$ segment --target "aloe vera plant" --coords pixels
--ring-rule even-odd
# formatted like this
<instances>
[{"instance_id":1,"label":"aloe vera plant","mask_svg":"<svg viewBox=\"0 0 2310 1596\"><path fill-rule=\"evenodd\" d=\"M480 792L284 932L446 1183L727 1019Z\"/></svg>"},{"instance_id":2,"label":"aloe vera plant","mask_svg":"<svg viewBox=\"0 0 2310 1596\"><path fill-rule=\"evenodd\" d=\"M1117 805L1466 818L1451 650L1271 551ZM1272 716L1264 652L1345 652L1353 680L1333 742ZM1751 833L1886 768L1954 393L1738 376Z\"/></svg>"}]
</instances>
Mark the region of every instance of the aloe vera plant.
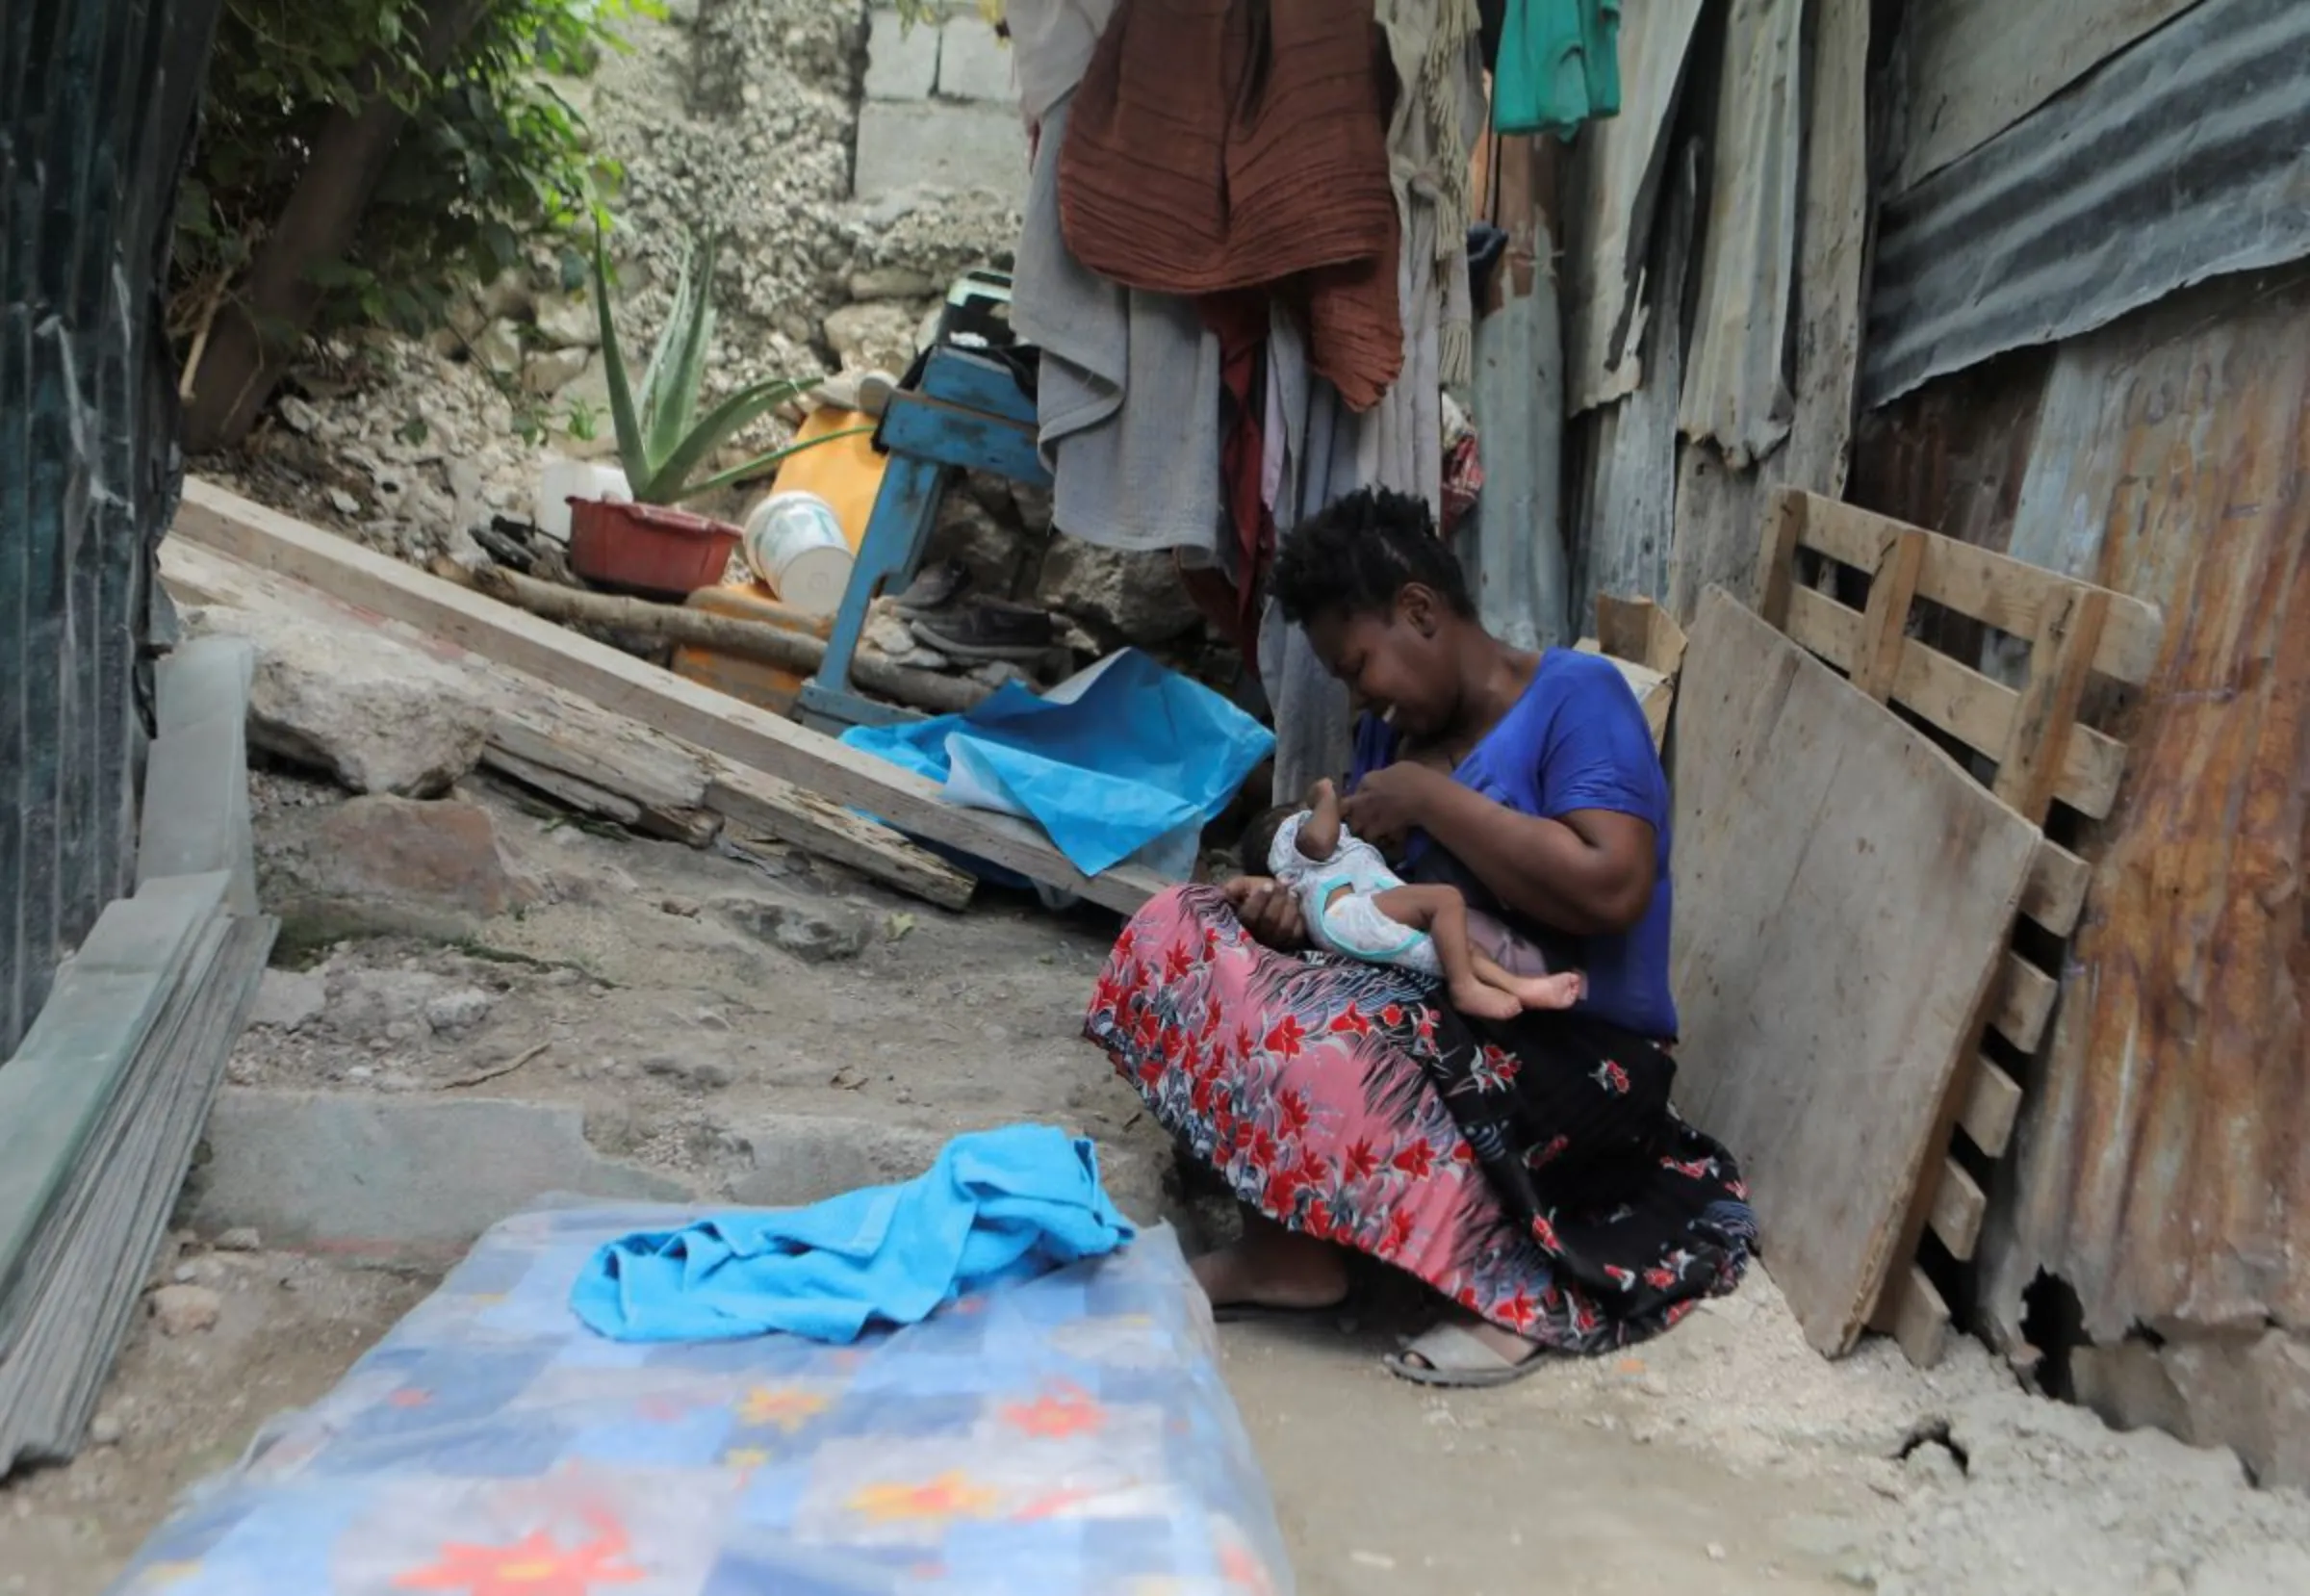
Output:
<instances>
[{"instance_id":1,"label":"aloe vera plant","mask_svg":"<svg viewBox=\"0 0 2310 1596\"><path fill-rule=\"evenodd\" d=\"M695 237L679 277L672 308L636 394L613 322L605 246L597 236L593 288L599 316L609 404L620 458L633 500L643 504L672 505L758 475L794 452L849 433L842 432L776 450L713 475L699 476L725 443L775 407L810 390L816 379L773 378L748 385L699 416L699 400L715 321L711 283L716 246L710 236Z\"/></svg>"}]
</instances>

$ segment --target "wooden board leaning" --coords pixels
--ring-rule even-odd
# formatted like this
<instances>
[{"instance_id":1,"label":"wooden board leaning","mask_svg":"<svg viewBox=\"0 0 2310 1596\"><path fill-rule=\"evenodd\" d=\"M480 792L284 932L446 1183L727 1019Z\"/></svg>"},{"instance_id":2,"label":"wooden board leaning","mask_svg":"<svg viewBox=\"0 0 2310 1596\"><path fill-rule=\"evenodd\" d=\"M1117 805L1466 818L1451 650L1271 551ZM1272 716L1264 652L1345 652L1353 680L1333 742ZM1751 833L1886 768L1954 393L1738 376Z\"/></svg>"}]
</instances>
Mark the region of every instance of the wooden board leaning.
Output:
<instances>
[{"instance_id":1,"label":"wooden board leaning","mask_svg":"<svg viewBox=\"0 0 2310 1596\"><path fill-rule=\"evenodd\" d=\"M1675 817L1678 870L1673 978L1684 1017L1677 1098L1681 1109L1737 1151L1756 1196L1766 1261L1814 1348L1837 1356L1859 1339L1901 1248L1904 1223L1921 1173L1938 1155L1949 1093L1986 1005L2039 839L2035 829L1975 783L1946 755L1718 588L1706 595L1692 631L1679 716Z\"/></svg>"},{"instance_id":2,"label":"wooden board leaning","mask_svg":"<svg viewBox=\"0 0 2310 1596\"><path fill-rule=\"evenodd\" d=\"M2088 722L2086 704L2091 680L2139 686L2157 667L2164 621L2154 605L1811 493L1781 490L1764 515L1758 586L1763 618L1879 702L1902 708L1968 757L1974 778L2032 825L2042 828L2059 808L2073 811L2081 826L2107 817L2117 802L2127 751L2120 739ZM1976 1169L2005 1156L2024 1096L2013 1065L2033 1055L2048 1036L2059 991L2058 959L2050 969L2014 944L2002 953L1990 1002L1960 1069L1942 1153L1925 1171L1904 1228L1902 1258L1911 1260L1927 1229L1958 1263L1972 1260L1989 1199ZM2023 940L2064 948L2083 914L2090 867L2077 852L2040 835L2018 913L2039 930ZM1908 1261L1889 1277L1875 1320L1921 1366L1937 1362L1944 1348L1950 1313L1924 1270ZM2022 658L2017 687L1997 680L1945 649L1950 630L1975 651L1987 635L2002 634ZM1839 601L1840 585L1868 580L1861 608ZM1948 1139L1959 1128L1978 1158Z\"/></svg>"}]
</instances>

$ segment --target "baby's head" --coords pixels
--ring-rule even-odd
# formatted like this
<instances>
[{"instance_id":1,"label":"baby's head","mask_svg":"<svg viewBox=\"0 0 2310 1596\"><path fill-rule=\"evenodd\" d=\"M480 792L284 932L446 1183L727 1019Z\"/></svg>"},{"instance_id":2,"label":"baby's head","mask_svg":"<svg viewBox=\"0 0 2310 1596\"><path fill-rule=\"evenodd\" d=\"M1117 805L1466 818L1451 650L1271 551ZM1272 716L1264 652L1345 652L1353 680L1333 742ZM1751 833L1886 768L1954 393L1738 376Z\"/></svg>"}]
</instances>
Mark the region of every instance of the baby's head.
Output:
<instances>
[{"instance_id":1,"label":"baby's head","mask_svg":"<svg viewBox=\"0 0 2310 1596\"><path fill-rule=\"evenodd\" d=\"M1291 816L1301 811L1304 806L1286 804L1270 809L1256 817L1246 829L1238 844L1238 857L1242 867L1245 872L1257 873L1269 870L1274 844L1283 825Z\"/></svg>"}]
</instances>

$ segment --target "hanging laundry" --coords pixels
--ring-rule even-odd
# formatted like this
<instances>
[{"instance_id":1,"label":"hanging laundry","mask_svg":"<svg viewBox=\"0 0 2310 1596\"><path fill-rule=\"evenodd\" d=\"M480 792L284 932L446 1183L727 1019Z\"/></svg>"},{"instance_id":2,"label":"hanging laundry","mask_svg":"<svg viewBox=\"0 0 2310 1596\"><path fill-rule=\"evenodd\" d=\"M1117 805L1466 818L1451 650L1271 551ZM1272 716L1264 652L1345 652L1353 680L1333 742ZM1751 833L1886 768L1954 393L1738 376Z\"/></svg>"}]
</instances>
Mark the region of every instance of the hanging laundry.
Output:
<instances>
[{"instance_id":1,"label":"hanging laundry","mask_svg":"<svg viewBox=\"0 0 2310 1596\"><path fill-rule=\"evenodd\" d=\"M1436 378L1446 387L1463 387L1473 376L1474 311L1466 284L1472 152L1483 127L1480 20L1475 0L1375 0L1374 13L1400 86L1388 131L1391 175L1408 256L1418 234L1425 252L1400 275L1407 301L1402 311L1412 342L1433 302L1436 313Z\"/></svg>"},{"instance_id":2,"label":"hanging laundry","mask_svg":"<svg viewBox=\"0 0 2310 1596\"><path fill-rule=\"evenodd\" d=\"M1004 18L1019 88L1020 112L1030 130L1040 126L1050 111L1077 86L1116 8L1116 0L1007 0Z\"/></svg>"},{"instance_id":3,"label":"hanging laundry","mask_svg":"<svg viewBox=\"0 0 2310 1596\"><path fill-rule=\"evenodd\" d=\"M1617 51L1621 0L1507 0L1494 72L1492 103L1495 131L1503 134L1551 134L1569 139L1587 121L1617 116L1622 98Z\"/></svg>"},{"instance_id":4,"label":"hanging laundry","mask_svg":"<svg viewBox=\"0 0 2310 1596\"><path fill-rule=\"evenodd\" d=\"M1296 281L1304 291L1311 361L1357 410L1375 404L1402 370L1403 336L1396 285L1400 232L1384 138L1393 89L1387 60L1364 0L1122 0L1071 103L1058 174L1065 245L1085 268L1136 290L1194 296Z\"/></svg>"},{"instance_id":5,"label":"hanging laundry","mask_svg":"<svg viewBox=\"0 0 2310 1596\"><path fill-rule=\"evenodd\" d=\"M1049 108L1042 121L1015 259L1011 312L1014 329L1041 350L1038 391L1039 445L1054 478L1053 524L1069 535L1120 550L1214 550L1220 522L1220 349L1191 298L1124 288L1094 273L1073 255L1061 232L1060 164L1077 100L1069 93Z\"/></svg>"}]
</instances>

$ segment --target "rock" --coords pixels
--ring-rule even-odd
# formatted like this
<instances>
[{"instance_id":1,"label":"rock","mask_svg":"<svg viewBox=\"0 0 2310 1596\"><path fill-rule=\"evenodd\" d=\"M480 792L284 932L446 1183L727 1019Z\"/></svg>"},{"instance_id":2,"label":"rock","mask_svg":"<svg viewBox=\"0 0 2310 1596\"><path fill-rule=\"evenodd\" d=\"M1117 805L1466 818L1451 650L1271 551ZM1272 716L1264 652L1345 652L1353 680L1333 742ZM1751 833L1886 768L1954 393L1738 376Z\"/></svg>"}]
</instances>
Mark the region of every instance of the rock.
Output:
<instances>
[{"instance_id":1,"label":"rock","mask_svg":"<svg viewBox=\"0 0 2310 1596\"><path fill-rule=\"evenodd\" d=\"M172 1338L204 1332L214 1328L221 1316L222 1300L218 1291L199 1285L171 1284L155 1291L148 1300L149 1309L163 1334Z\"/></svg>"},{"instance_id":2,"label":"rock","mask_svg":"<svg viewBox=\"0 0 2310 1596\"><path fill-rule=\"evenodd\" d=\"M378 969L349 971L332 983L331 1030L348 1040L374 1038L380 1044L416 1038L427 1005L442 993L447 984L443 978L424 971Z\"/></svg>"},{"instance_id":3,"label":"rock","mask_svg":"<svg viewBox=\"0 0 2310 1596\"><path fill-rule=\"evenodd\" d=\"M534 305L534 294L526 272L516 266L507 269L482 290L476 302L482 316L489 319L510 319L527 316Z\"/></svg>"},{"instance_id":4,"label":"rock","mask_svg":"<svg viewBox=\"0 0 2310 1596\"><path fill-rule=\"evenodd\" d=\"M919 646L914 634L906 621L898 615L884 613L869 616L863 631L862 641L869 648L887 656L904 657L916 652Z\"/></svg>"},{"instance_id":5,"label":"rock","mask_svg":"<svg viewBox=\"0 0 2310 1596\"><path fill-rule=\"evenodd\" d=\"M424 1014L427 1026L437 1034L458 1035L471 1030L486 1019L494 1006L494 999L486 992L476 988L465 987L442 993L425 1003Z\"/></svg>"},{"instance_id":6,"label":"rock","mask_svg":"<svg viewBox=\"0 0 2310 1596\"><path fill-rule=\"evenodd\" d=\"M1010 509L1009 496L996 481L991 492L980 490L983 478L973 476L944 496L926 556L926 564L956 560L970 570L976 593L1005 599L1018 592L1034 564L1042 556L1042 541L1023 535ZM988 501L999 496L997 505L991 508Z\"/></svg>"},{"instance_id":7,"label":"rock","mask_svg":"<svg viewBox=\"0 0 2310 1596\"><path fill-rule=\"evenodd\" d=\"M1175 563L1168 552L1125 552L1107 549L1065 534L1054 534L1040 583L1042 601L1050 607L1082 623L1108 648L1122 645L1152 646L1171 641L1202 625L1202 618L1181 583Z\"/></svg>"},{"instance_id":8,"label":"rock","mask_svg":"<svg viewBox=\"0 0 2310 1596\"><path fill-rule=\"evenodd\" d=\"M306 939L398 933L451 940L470 934L479 923L532 900L535 889L515 875L500 846L491 815L479 807L460 801L423 802L374 794L352 799L332 809L290 811L267 828L261 872L262 896Z\"/></svg>"},{"instance_id":9,"label":"rock","mask_svg":"<svg viewBox=\"0 0 2310 1596\"><path fill-rule=\"evenodd\" d=\"M725 918L737 928L808 963L819 964L858 957L871 940L873 924L865 914L842 910L806 910L798 906L753 898L729 898L715 905Z\"/></svg>"},{"instance_id":10,"label":"rock","mask_svg":"<svg viewBox=\"0 0 2310 1596\"><path fill-rule=\"evenodd\" d=\"M234 1227L217 1236L212 1245L215 1250L220 1252L252 1253L262 1250L261 1235L256 1229L248 1227Z\"/></svg>"},{"instance_id":11,"label":"rock","mask_svg":"<svg viewBox=\"0 0 2310 1596\"><path fill-rule=\"evenodd\" d=\"M903 304L877 301L848 305L828 315L823 324L824 339L836 354L839 369L904 371L912 360L916 347L916 316Z\"/></svg>"},{"instance_id":12,"label":"rock","mask_svg":"<svg viewBox=\"0 0 2310 1596\"><path fill-rule=\"evenodd\" d=\"M325 1011L327 996L324 982L315 974L273 968L265 970L250 1017L251 1025L294 1033L320 1017Z\"/></svg>"},{"instance_id":13,"label":"rock","mask_svg":"<svg viewBox=\"0 0 2310 1596\"><path fill-rule=\"evenodd\" d=\"M311 435L320 426L320 416L311 404L294 395L281 397L275 408L283 424L293 431L302 435Z\"/></svg>"},{"instance_id":14,"label":"rock","mask_svg":"<svg viewBox=\"0 0 2310 1596\"><path fill-rule=\"evenodd\" d=\"M472 343L474 357L486 369L500 375L511 376L518 373L523 363L523 350L519 326L512 320L500 318L489 323Z\"/></svg>"},{"instance_id":15,"label":"rock","mask_svg":"<svg viewBox=\"0 0 2310 1596\"><path fill-rule=\"evenodd\" d=\"M122 1420L110 1410L98 1413L90 1423L88 1433L88 1441L91 1446L102 1448L116 1446L124 1439L126 1428Z\"/></svg>"},{"instance_id":16,"label":"rock","mask_svg":"<svg viewBox=\"0 0 2310 1596\"><path fill-rule=\"evenodd\" d=\"M256 642L258 656L250 699L249 740L260 749L325 771L353 792L424 796L443 791L476 765L488 738L491 712L466 673L373 632L337 632L316 622L278 612L210 607L202 615L200 633L244 635Z\"/></svg>"},{"instance_id":17,"label":"rock","mask_svg":"<svg viewBox=\"0 0 2310 1596\"><path fill-rule=\"evenodd\" d=\"M583 296L554 294L540 297L534 310L533 322L542 343L555 348L588 350L599 348L602 342L598 312L590 295Z\"/></svg>"},{"instance_id":18,"label":"rock","mask_svg":"<svg viewBox=\"0 0 2310 1596\"><path fill-rule=\"evenodd\" d=\"M916 300L931 297L938 294L940 285L928 274L903 267L880 267L854 273L848 281L849 297L854 301L862 302L880 300Z\"/></svg>"},{"instance_id":19,"label":"rock","mask_svg":"<svg viewBox=\"0 0 2310 1596\"><path fill-rule=\"evenodd\" d=\"M530 392L545 398L554 396L582 376L587 370L591 357L590 351L579 347L551 350L534 355L522 370L523 385Z\"/></svg>"}]
</instances>

